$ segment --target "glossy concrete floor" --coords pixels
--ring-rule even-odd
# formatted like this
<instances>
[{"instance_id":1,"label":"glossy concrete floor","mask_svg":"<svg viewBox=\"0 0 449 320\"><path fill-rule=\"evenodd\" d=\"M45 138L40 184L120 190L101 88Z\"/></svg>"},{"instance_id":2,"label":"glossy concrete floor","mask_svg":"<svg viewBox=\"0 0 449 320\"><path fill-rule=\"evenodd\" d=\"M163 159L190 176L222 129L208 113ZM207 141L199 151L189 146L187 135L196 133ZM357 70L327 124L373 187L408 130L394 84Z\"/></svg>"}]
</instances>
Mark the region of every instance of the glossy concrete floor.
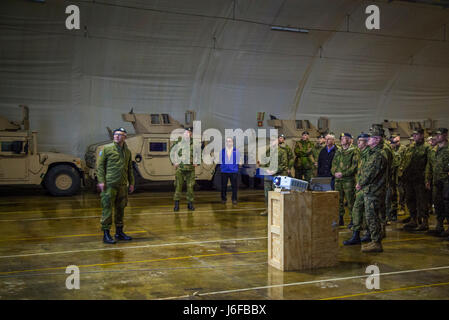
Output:
<instances>
[{"instance_id":1,"label":"glossy concrete floor","mask_svg":"<svg viewBox=\"0 0 449 320\"><path fill-rule=\"evenodd\" d=\"M125 213L125 231L135 239L131 242L121 242L115 245L103 245L99 222L101 211L98 195L87 192L71 197L53 198L40 189L1 188L0 195L0 299L449 299L449 242L421 233L402 232L399 222L388 226L383 253L367 254L360 253L360 246L344 247L340 243L351 235L347 228L340 228L339 263L337 267L297 272L282 272L267 265L267 218L258 214L264 209L263 190L240 190L239 203L222 205L217 192L203 191L196 193L196 210L192 213L187 211L186 203L182 201L181 212L174 214L170 188L150 187L131 195ZM367 265L377 265L381 274L379 289L369 290L365 286ZM80 289L67 290L66 285L66 267L74 264L80 269Z\"/></svg>"}]
</instances>

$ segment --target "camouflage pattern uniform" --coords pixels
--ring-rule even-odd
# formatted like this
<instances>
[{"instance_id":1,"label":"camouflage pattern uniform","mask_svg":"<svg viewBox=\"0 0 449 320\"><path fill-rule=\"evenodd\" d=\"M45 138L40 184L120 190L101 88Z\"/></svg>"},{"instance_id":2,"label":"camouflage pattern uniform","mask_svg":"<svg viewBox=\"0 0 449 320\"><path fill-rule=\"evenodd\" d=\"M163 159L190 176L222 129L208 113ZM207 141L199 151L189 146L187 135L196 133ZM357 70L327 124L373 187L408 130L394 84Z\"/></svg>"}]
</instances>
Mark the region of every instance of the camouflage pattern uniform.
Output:
<instances>
[{"instance_id":1,"label":"camouflage pattern uniform","mask_svg":"<svg viewBox=\"0 0 449 320\"><path fill-rule=\"evenodd\" d=\"M98 183L105 183L104 191L100 193L102 209L103 207L101 222L102 230L110 230L112 223L112 212L115 207L115 214L114 219L116 227L123 227L124 208L126 207L128 200L128 185L135 185L131 157L131 153L126 144L121 147L115 142L105 146L101 152L97 161L97 168L96 172Z\"/></svg>"},{"instance_id":2,"label":"camouflage pattern uniform","mask_svg":"<svg viewBox=\"0 0 449 320\"><path fill-rule=\"evenodd\" d=\"M317 162L318 160L319 155L321 151L326 145L325 143L321 144L318 142L316 142L313 148L312 152L314 160L314 162ZM317 176L317 167L314 166L313 172L313 176Z\"/></svg>"},{"instance_id":3,"label":"camouflage pattern uniform","mask_svg":"<svg viewBox=\"0 0 449 320\"><path fill-rule=\"evenodd\" d=\"M391 211L390 210L392 193L393 177L394 153L391 146L386 142L384 137L380 143L380 144L385 155L387 159L386 184L386 195L385 200L383 204L381 204L381 218L383 226L384 234L385 237L385 230L387 219L391 220L392 217L390 215Z\"/></svg>"},{"instance_id":4,"label":"camouflage pattern uniform","mask_svg":"<svg viewBox=\"0 0 449 320\"><path fill-rule=\"evenodd\" d=\"M193 162L193 139L190 139L190 160L185 163L181 160L181 161L176 169L175 176L175 181L174 183L175 187L175 191L173 199L175 201L179 201L181 196L183 184L186 182L186 199L189 203L194 201L195 169ZM179 143L188 143L184 140L180 139L172 145L171 149ZM182 148L180 148L178 152L178 156L182 158Z\"/></svg>"},{"instance_id":5,"label":"camouflage pattern uniform","mask_svg":"<svg viewBox=\"0 0 449 320\"><path fill-rule=\"evenodd\" d=\"M364 193L360 190L356 192L355 197L355 201L352 210L352 218L353 222L352 231L359 231L361 230L363 218L365 210L364 201ZM356 178L356 184L360 181L362 174L365 164L369 157L371 149L367 146L365 149L361 150L357 149L359 154L358 158L358 162Z\"/></svg>"},{"instance_id":6,"label":"camouflage pattern uniform","mask_svg":"<svg viewBox=\"0 0 449 320\"><path fill-rule=\"evenodd\" d=\"M314 164L315 160L313 154L313 150L314 146L312 142L308 141L301 140L296 142L294 150L296 157L294 162L295 174L295 179L301 179L309 182L312 177L314 168Z\"/></svg>"},{"instance_id":7,"label":"camouflage pattern uniform","mask_svg":"<svg viewBox=\"0 0 449 320\"><path fill-rule=\"evenodd\" d=\"M278 168L276 172L271 176L264 176L264 186L265 204L268 205L268 192L273 190L273 183L272 181L274 176L279 175L284 176L288 176L288 172L293 166L294 160L293 153L290 147L284 143L278 145L275 152L271 156L270 152L270 148L267 146L266 157L270 157L270 160L277 156L278 158ZM269 164L262 166L263 167L269 167Z\"/></svg>"},{"instance_id":8,"label":"camouflage pattern uniform","mask_svg":"<svg viewBox=\"0 0 449 320\"><path fill-rule=\"evenodd\" d=\"M355 177L357 170L359 155L356 147L349 146L348 149L338 148L332 161L331 172L334 177L336 172L342 172L342 178L335 178L335 190L339 192L339 213L340 217L343 217L345 212L344 205L344 199L346 198L348 204L349 214L352 218L352 211L355 199Z\"/></svg>"},{"instance_id":9,"label":"camouflage pattern uniform","mask_svg":"<svg viewBox=\"0 0 449 320\"><path fill-rule=\"evenodd\" d=\"M433 177L432 170L434 165L436 153L438 147L437 145L435 146L431 147L428 161L426 165L425 175L425 179L426 185L428 182L430 186L430 190L428 190L429 200L429 214L432 214L432 205L434 204L433 199L433 193L434 195L433 188Z\"/></svg>"},{"instance_id":10,"label":"camouflage pattern uniform","mask_svg":"<svg viewBox=\"0 0 449 320\"><path fill-rule=\"evenodd\" d=\"M399 166L397 171L398 179L398 185L399 201L399 205L404 211L406 206L405 199L405 182L403 176L403 165L405 161L405 156L407 151L410 147L411 145L410 144L406 146L402 145L401 144L402 149L403 150L399 149L399 153L400 157Z\"/></svg>"},{"instance_id":11,"label":"camouflage pattern uniform","mask_svg":"<svg viewBox=\"0 0 449 320\"><path fill-rule=\"evenodd\" d=\"M425 186L425 171L428 160L431 156L431 146L424 142L419 143L415 143L410 146L405 153L404 160L402 164L403 179L405 184L405 189L406 203L410 213L411 221L409 228L417 224L418 219L423 219L423 224L427 224L428 216L428 192Z\"/></svg>"},{"instance_id":12,"label":"camouflage pattern uniform","mask_svg":"<svg viewBox=\"0 0 449 320\"><path fill-rule=\"evenodd\" d=\"M392 194L391 193L390 217L397 217L397 213L400 205L404 206L404 201L401 205L401 200L403 201L403 195L401 199L401 194L402 192L399 177L399 170L404 151L405 151L406 147L401 145L396 148L392 148L394 159L393 157L392 176L392 184L391 188Z\"/></svg>"},{"instance_id":13,"label":"camouflage pattern uniform","mask_svg":"<svg viewBox=\"0 0 449 320\"><path fill-rule=\"evenodd\" d=\"M387 178L386 173L387 173L388 161L381 145L380 144L371 149L364 164L361 169L358 182L361 188L363 194L365 207L364 216L372 241L375 242L380 243L382 238L382 227L380 210L382 209L382 204L385 204Z\"/></svg>"},{"instance_id":14,"label":"camouflage pattern uniform","mask_svg":"<svg viewBox=\"0 0 449 320\"><path fill-rule=\"evenodd\" d=\"M444 147L438 147L428 163L426 167L426 182L431 183L432 189L433 200L437 222L436 231L439 233L443 232L443 223L445 218L449 223L449 178L448 174L449 170L449 147L447 143ZM447 232L449 233L449 227Z\"/></svg>"}]
</instances>

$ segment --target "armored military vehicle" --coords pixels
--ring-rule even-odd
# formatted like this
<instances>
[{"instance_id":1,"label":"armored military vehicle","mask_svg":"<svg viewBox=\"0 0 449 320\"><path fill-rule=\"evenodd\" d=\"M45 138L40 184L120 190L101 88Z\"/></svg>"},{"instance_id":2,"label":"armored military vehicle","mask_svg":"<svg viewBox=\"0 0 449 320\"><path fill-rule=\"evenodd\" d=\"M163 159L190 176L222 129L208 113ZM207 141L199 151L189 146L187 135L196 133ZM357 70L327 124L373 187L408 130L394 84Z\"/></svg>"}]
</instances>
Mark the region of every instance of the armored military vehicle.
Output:
<instances>
[{"instance_id":1,"label":"armored military vehicle","mask_svg":"<svg viewBox=\"0 0 449 320\"><path fill-rule=\"evenodd\" d=\"M126 143L132 154L134 173L137 185L152 181L171 181L175 179L175 170L170 161L170 149L173 142L170 139L170 134L174 129L192 126L195 116L195 111L187 111L185 115L185 125L183 125L168 114L163 113L145 114L135 114L132 109L130 112L122 115L123 121L132 123L136 134L128 134ZM90 145L85 156L86 163L89 168L89 177L92 185L96 179L96 161L100 152L107 144L112 143L112 131L108 128L110 140ZM214 174L215 165L208 165L203 163L195 168L195 176L197 181L201 185L210 187Z\"/></svg>"},{"instance_id":2,"label":"armored military vehicle","mask_svg":"<svg viewBox=\"0 0 449 320\"><path fill-rule=\"evenodd\" d=\"M414 130L424 129L424 133L426 138L431 135L432 131L435 131L437 127L437 120L427 119L421 122L417 121L412 122L400 121L394 121L384 120L383 125L383 129L391 135L395 134L401 136L401 143L406 144L407 140L412 134Z\"/></svg>"},{"instance_id":3,"label":"armored military vehicle","mask_svg":"<svg viewBox=\"0 0 449 320\"><path fill-rule=\"evenodd\" d=\"M0 142L1 146L0 157L0 185L41 185L49 191L49 193L55 196L65 196L72 195L78 192L81 186L85 167L84 163L80 158L70 155L52 152L39 152L37 148L37 132L30 132L29 114L29 110L27 106L21 106L23 118L21 123L11 122L0 115Z\"/></svg>"}]
</instances>

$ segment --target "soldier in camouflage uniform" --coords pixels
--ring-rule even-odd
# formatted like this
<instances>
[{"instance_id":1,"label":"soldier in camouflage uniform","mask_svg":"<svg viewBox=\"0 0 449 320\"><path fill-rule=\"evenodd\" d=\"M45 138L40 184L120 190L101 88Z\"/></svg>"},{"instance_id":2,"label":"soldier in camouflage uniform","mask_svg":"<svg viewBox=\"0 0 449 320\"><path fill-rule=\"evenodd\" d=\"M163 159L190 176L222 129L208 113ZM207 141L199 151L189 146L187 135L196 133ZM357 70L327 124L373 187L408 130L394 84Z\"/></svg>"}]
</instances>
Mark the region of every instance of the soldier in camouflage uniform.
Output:
<instances>
[{"instance_id":1,"label":"soldier in camouflage uniform","mask_svg":"<svg viewBox=\"0 0 449 320\"><path fill-rule=\"evenodd\" d=\"M425 187L425 171L427 163L431 155L431 148L428 144L424 142L424 129L419 129L413 132L413 136L415 143L406 151L404 161L402 164L403 177L405 184L406 203L410 214L411 221L404 225L404 229L409 230L423 231L428 230L428 193ZM422 220L418 227L418 219Z\"/></svg>"},{"instance_id":2,"label":"soldier in camouflage uniform","mask_svg":"<svg viewBox=\"0 0 449 320\"><path fill-rule=\"evenodd\" d=\"M337 150L332 161L331 172L335 179L335 190L339 192L339 225L343 227L344 223L343 219L345 212L344 204L345 198L348 204L349 214L351 218L351 225L352 223L352 210L355 199L355 177L357 172L358 158L358 153L356 148L351 145L352 136L348 133L342 133L340 138L342 147Z\"/></svg>"},{"instance_id":3,"label":"soldier in camouflage uniform","mask_svg":"<svg viewBox=\"0 0 449 320\"><path fill-rule=\"evenodd\" d=\"M432 189L433 183L432 174L428 172L433 166L434 161L435 159L435 155L438 147L437 144L435 137L431 136L427 137L427 142L431 147L429 158L426 167L425 177L426 181L426 188L428 192L428 199L429 197L428 205L428 209L429 215L433 214L433 187Z\"/></svg>"},{"instance_id":4,"label":"soldier in camouflage uniform","mask_svg":"<svg viewBox=\"0 0 449 320\"><path fill-rule=\"evenodd\" d=\"M394 134L391 138L391 143L390 145L392 149L393 153L393 162L391 176L391 181L390 179L391 184L389 189L390 191L390 197L387 197L387 200L389 200L389 204L387 201L387 215L391 221L397 221L398 205L398 191L399 187L398 176L398 171L401 161L401 156L404 152L405 146L400 144L400 136Z\"/></svg>"},{"instance_id":5,"label":"soldier in camouflage uniform","mask_svg":"<svg viewBox=\"0 0 449 320\"><path fill-rule=\"evenodd\" d=\"M390 213L389 207L390 208L392 192L391 187L393 183L392 178L393 165L394 159L394 153L390 145L386 142L385 137L385 132L382 125L378 124L378 129L382 134L380 144L381 147L387 160L386 182L386 186L385 201L381 205L381 210L382 234L382 238L386 237L386 228L387 222L392 220L388 214Z\"/></svg>"},{"instance_id":6,"label":"soldier in camouflage uniform","mask_svg":"<svg viewBox=\"0 0 449 320\"><path fill-rule=\"evenodd\" d=\"M116 229L115 239L119 240L132 240L132 238L126 235L123 231L123 224L124 208L126 207L128 199L128 190L131 194L134 190L134 183L135 183L132 164L131 153L125 142L127 133L124 128L120 128L113 131L113 143L106 145L99 155L96 172L98 183L98 187L101 192L101 200L102 209L101 227L104 232L103 243L112 244L117 242L111 237L110 232L112 221L112 212L115 208L114 218Z\"/></svg>"},{"instance_id":7,"label":"soldier in camouflage uniform","mask_svg":"<svg viewBox=\"0 0 449 320\"><path fill-rule=\"evenodd\" d=\"M429 190L432 186L433 201L436 215L437 223L436 228L430 232L440 236L449 236L449 226L448 230L444 231L443 223L445 218L449 223L449 158L448 135L448 128L440 128L435 133L435 140L438 146L432 158L428 163L426 169L426 186Z\"/></svg>"},{"instance_id":8,"label":"soldier in camouflage uniform","mask_svg":"<svg viewBox=\"0 0 449 320\"><path fill-rule=\"evenodd\" d=\"M408 138L409 143L406 145L402 153L401 154L401 159L400 164L398 170L398 174L399 196L399 203L403 209L404 213L406 213L406 209L405 198L406 200L405 192L406 190L405 185L406 183L403 176L403 170L404 164L406 160L406 156L407 152L414 144L413 136L412 136ZM410 222L411 219L410 216L400 221L402 223L406 223Z\"/></svg>"},{"instance_id":9,"label":"soldier in camouflage uniform","mask_svg":"<svg viewBox=\"0 0 449 320\"><path fill-rule=\"evenodd\" d=\"M275 142L274 146L276 151L272 154L270 154L270 147L267 147L266 153L266 157L270 157L270 163L275 162L271 160L277 157L277 164L278 162L277 170L271 171L265 168L265 173L268 173L264 177L264 188L265 204L268 209L268 192L273 190L273 177L278 175L283 176L290 176L294 161L293 153L291 149L285 142L285 137L282 133ZM260 215L265 216L269 213L266 209L265 211L261 212ZM269 167L269 164L264 165L260 165L260 162L257 163L263 168Z\"/></svg>"},{"instance_id":10,"label":"soldier in camouflage uniform","mask_svg":"<svg viewBox=\"0 0 449 320\"><path fill-rule=\"evenodd\" d=\"M188 202L188 210L194 211L193 200L194 202L195 169L198 164L194 164L193 157L193 148L192 129L188 127L184 132L183 137L178 140L171 146L170 151L178 144L180 144L180 148L178 152L178 157L177 161L173 161L172 156L170 158L176 170L175 175L175 191L173 200L175 201L174 211L179 211L179 202L181 195L184 182L185 180L186 184L186 198ZM182 155L182 150L188 148L189 148L190 154L187 159L187 155Z\"/></svg>"},{"instance_id":11,"label":"soldier in camouflage uniform","mask_svg":"<svg viewBox=\"0 0 449 320\"><path fill-rule=\"evenodd\" d=\"M353 233L351 238L343 242L344 245L354 245L359 244L362 242L367 242L371 241L369 231L367 231L365 236L361 239L360 236L360 230L362 229L362 225L365 208L364 205L364 198L362 190L358 190L355 194L355 201L352 210L352 219L353 223L351 228ZM356 149L358 154L357 159L358 159L356 179L356 183L359 181L362 174L362 168L365 164L367 160L370 153L370 149L368 146L368 141L369 135L365 133L361 133L357 139L358 145L358 149Z\"/></svg>"},{"instance_id":12,"label":"soldier in camouflage uniform","mask_svg":"<svg viewBox=\"0 0 449 320\"><path fill-rule=\"evenodd\" d=\"M313 175L316 176L317 176L318 158L321 151L326 145L326 140L324 135L320 135L317 137L318 141L315 144L312 151L314 160L314 164Z\"/></svg>"},{"instance_id":13,"label":"soldier in camouflage uniform","mask_svg":"<svg viewBox=\"0 0 449 320\"><path fill-rule=\"evenodd\" d=\"M387 178L386 173L387 173L388 161L380 143L382 139L383 132L377 128L372 128L368 144L370 148L370 152L365 163L361 169L360 178L357 183L356 190L363 192L365 212L364 210L364 216L371 239L369 243L362 245L361 252L383 252L382 243L382 228L381 215L382 203L385 204Z\"/></svg>"},{"instance_id":14,"label":"soldier in camouflage uniform","mask_svg":"<svg viewBox=\"0 0 449 320\"><path fill-rule=\"evenodd\" d=\"M294 152L296 157L294 162L295 174L295 178L304 180L309 182L312 177L313 173L315 160L313 156L313 151L314 145L309 139L309 134L307 131L303 131L301 140L296 142L294 149Z\"/></svg>"}]
</instances>

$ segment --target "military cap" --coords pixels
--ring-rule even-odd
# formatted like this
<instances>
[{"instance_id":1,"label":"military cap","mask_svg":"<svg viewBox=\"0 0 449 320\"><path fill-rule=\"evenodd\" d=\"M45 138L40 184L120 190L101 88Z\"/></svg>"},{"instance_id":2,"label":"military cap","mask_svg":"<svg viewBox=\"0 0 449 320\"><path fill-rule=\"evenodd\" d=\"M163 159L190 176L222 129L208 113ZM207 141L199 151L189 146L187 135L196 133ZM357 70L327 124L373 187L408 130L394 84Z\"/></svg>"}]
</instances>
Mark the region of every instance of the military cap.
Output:
<instances>
[{"instance_id":1,"label":"military cap","mask_svg":"<svg viewBox=\"0 0 449 320\"><path fill-rule=\"evenodd\" d=\"M373 126L370 130L369 134L370 134L371 137L377 136L384 137L384 129L382 127L378 126Z\"/></svg>"},{"instance_id":2,"label":"military cap","mask_svg":"<svg viewBox=\"0 0 449 320\"><path fill-rule=\"evenodd\" d=\"M352 139L353 138L351 134L349 133L341 133L340 138L340 139L345 136L348 137Z\"/></svg>"},{"instance_id":3,"label":"military cap","mask_svg":"<svg viewBox=\"0 0 449 320\"><path fill-rule=\"evenodd\" d=\"M285 135L284 134L280 134L278 137L278 138L282 138L281 137L285 139Z\"/></svg>"},{"instance_id":4,"label":"military cap","mask_svg":"<svg viewBox=\"0 0 449 320\"><path fill-rule=\"evenodd\" d=\"M127 131L122 127L118 128L113 131L113 134L115 134L115 132L121 132L127 134Z\"/></svg>"},{"instance_id":5,"label":"military cap","mask_svg":"<svg viewBox=\"0 0 449 320\"><path fill-rule=\"evenodd\" d=\"M446 128L438 128L437 131L434 132L434 135L443 134L448 134L448 129Z\"/></svg>"},{"instance_id":6,"label":"military cap","mask_svg":"<svg viewBox=\"0 0 449 320\"><path fill-rule=\"evenodd\" d=\"M361 139L366 139L370 137L370 135L366 133L363 133L363 132L356 138L358 139L363 138Z\"/></svg>"},{"instance_id":7,"label":"military cap","mask_svg":"<svg viewBox=\"0 0 449 320\"><path fill-rule=\"evenodd\" d=\"M187 131L193 132L191 131L193 130L192 127L188 127L184 129Z\"/></svg>"},{"instance_id":8,"label":"military cap","mask_svg":"<svg viewBox=\"0 0 449 320\"><path fill-rule=\"evenodd\" d=\"M421 128L419 129L414 130L412 134L424 134L424 129Z\"/></svg>"},{"instance_id":9,"label":"military cap","mask_svg":"<svg viewBox=\"0 0 449 320\"><path fill-rule=\"evenodd\" d=\"M317 136L318 140L320 138L324 138L326 137L322 134L321 134Z\"/></svg>"},{"instance_id":10,"label":"military cap","mask_svg":"<svg viewBox=\"0 0 449 320\"><path fill-rule=\"evenodd\" d=\"M309 132L308 131L304 131L303 133L302 131L302 135L306 134L309 135Z\"/></svg>"}]
</instances>

